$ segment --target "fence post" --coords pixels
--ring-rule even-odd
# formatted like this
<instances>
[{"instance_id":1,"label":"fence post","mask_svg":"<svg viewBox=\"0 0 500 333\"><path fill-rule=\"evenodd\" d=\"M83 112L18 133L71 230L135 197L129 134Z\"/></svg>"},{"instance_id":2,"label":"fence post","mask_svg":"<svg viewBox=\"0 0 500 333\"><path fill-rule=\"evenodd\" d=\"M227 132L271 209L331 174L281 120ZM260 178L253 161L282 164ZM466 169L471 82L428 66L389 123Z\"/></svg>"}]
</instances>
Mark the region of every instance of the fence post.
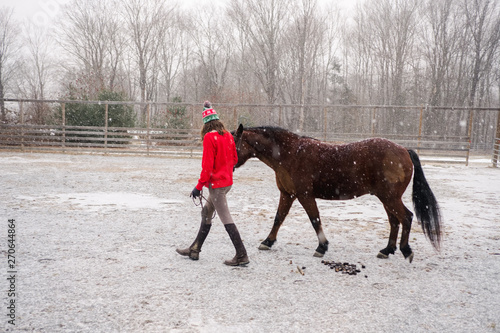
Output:
<instances>
[{"instance_id":1,"label":"fence post","mask_svg":"<svg viewBox=\"0 0 500 333\"><path fill-rule=\"evenodd\" d=\"M147 156L149 156L150 150L150 124L150 103L147 103L147 138L146 142L147 146Z\"/></svg>"},{"instance_id":2,"label":"fence post","mask_svg":"<svg viewBox=\"0 0 500 333\"><path fill-rule=\"evenodd\" d=\"M371 135L374 136L375 132L376 115L376 109L378 108L374 107L373 110L372 114L371 129Z\"/></svg>"},{"instance_id":3,"label":"fence post","mask_svg":"<svg viewBox=\"0 0 500 333\"><path fill-rule=\"evenodd\" d=\"M466 165L467 167L469 163L470 151L471 147L472 135L473 121L474 109L470 109L469 112L469 117L468 136L468 140L469 140L467 148L466 161Z\"/></svg>"},{"instance_id":4,"label":"fence post","mask_svg":"<svg viewBox=\"0 0 500 333\"><path fill-rule=\"evenodd\" d=\"M104 141L104 145L105 153L107 153L108 143L108 118L109 120L108 113L108 104L106 101L105 108L105 126Z\"/></svg>"},{"instance_id":5,"label":"fence post","mask_svg":"<svg viewBox=\"0 0 500 333\"><path fill-rule=\"evenodd\" d=\"M61 103L62 117L62 142L63 154L65 151L65 147L66 135L65 131L66 127L65 116L65 103Z\"/></svg>"},{"instance_id":6,"label":"fence post","mask_svg":"<svg viewBox=\"0 0 500 333\"><path fill-rule=\"evenodd\" d=\"M417 153L420 153L420 150L419 150L421 143L422 130L423 116L423 107L421 107L420 110L419 130L418 136L417 149ZM426 107L427 109L427 106Z\"/></svg>"},{"instance_id":7,"label":"fence post","mask_svg":"<svg viewBox=\"0 0 500 333\"><path fill-rule=\"evenodd\" d=\"M500 152L500 110L499 108L497 115L496 133L494 141L493 150L493 157L492 159L493 167L498 167L498 163Z\"/></svg>"},{"instance_id":8,"label":"fence post","mask_svg":"<svg viewBox=\"0 0 500 333\"><path fill-rule=\"evenodd\" d=\"M279 113L278 126L281 127L282 127L282 105L279 105Z\"/></svg>"},{"instance_id":9,"label":"fence post","mask_svg":"<svg viewBox=\"0 0 500 333\"><path fill-rule=\"evenodd\" d=\"M195 128L194 127L195 121L195 109L193 105L189 105L189 109L191 110L190 115L191 113L191 129Z\"/></svg>"},{"instance_id":10,"label":"fence post","mask_svg":"<svg viewBox=\"0 0 500 333\"><path fill-rule=\"evenodd\" d=\"M237 111L237 109L235 105L233 108L233 113L234 125L234 129L237 129L238 127Z\"/></svg>"},{"instance_id":11,"label":"fence post","mask_svg":"<svg viewBox=\"0 0 500 333\"><path fill-rule=\"evenodd\" d=\"M327 110L326 106L323 106L323 112L324 116L323 127L324 137L324 141L327 141Z\"/></svg>"},{"instance_id":12,"label":"fence post","mask_svg":"<svg viewBox=\"0 0 500 333\"><path fill-rule=\"evenodd\" d=\"M498 166L498 161L500 154L500 136L494 139L493 151L493 155L492 160L493 167L497 168Z\"/></svg>"},{"instance_id":13,"label":"fence post","mask_svg":"<svg viewBox=\"0 0 500 333\"><path fill-rule=\"evenodd\" d=\"M21 134L21 151L24 151L24 138L25 134L24 129L24 121L23 106L23 102L24 101L20 100L20 122L22 127Z\"/></svg>"}]
</instances>

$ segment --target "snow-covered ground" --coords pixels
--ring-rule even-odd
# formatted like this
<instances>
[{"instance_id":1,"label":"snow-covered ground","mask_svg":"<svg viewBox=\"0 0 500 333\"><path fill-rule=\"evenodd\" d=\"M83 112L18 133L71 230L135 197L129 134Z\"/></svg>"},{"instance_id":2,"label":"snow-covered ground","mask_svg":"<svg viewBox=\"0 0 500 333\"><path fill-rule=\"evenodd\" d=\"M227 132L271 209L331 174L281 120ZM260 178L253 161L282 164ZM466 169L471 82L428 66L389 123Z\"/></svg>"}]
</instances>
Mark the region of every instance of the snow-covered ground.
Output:
<instances>
[{"instance_id":1,"label":"snow-covered ground","mask_svg":"<svg viewBox=\"0 0 500 333\"><path fill-rule=\"evenodd\" d=\"M179 256L174 248L189 246L195 237L200 221L200 209L188 198L200 172L200 160L176 158L5 153L0 155L1 182L0 203L1 216L0 243L2 276L7 277L8 219L16 220L16 326L8 325L7 308L9 281L2 277L0 284L2 295L1 327L4 331L53 332L464 332L500 332L500 170L472 161L470 166L424 162L426 176L440 204L444 223L444 240L441 253L436 252L415 221L410 238L415 257L410 265L399 251L387 260L377 259L375 254L387 244L389 227L384 210L376 198L368 196L349 201L318 201L325 232L330 241L330 249L324 259L365 265L356 277L337 273L312 256L318 241L303 209L295 203L278 236L278 241L271 251L259 251L257 247L270 231L279 198L272 171L259 161L250 161L236 172L234 186L229 195L229 206L248 250L251 263L247 267L231 268L221 263L234 255L234 250L222 224L217 217L197 262ZM410 188L403 199L411 210ZM303 276L296 267L305 267Z\"/></svg>"}]
</instances>

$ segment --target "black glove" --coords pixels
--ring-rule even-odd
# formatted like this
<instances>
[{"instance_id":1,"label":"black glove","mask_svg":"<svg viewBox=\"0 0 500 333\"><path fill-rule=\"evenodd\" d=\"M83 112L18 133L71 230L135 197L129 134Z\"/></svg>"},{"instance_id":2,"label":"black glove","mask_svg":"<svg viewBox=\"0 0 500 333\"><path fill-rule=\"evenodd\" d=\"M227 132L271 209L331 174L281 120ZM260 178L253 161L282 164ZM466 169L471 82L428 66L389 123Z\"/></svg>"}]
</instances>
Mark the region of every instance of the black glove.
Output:
<instances>
[{"instance_id":1,"label":"black glove","mask_svg":"<svg viewBox=\"0 0 500 333\"><path fill-rule=\"evenodd\" d=\"M196 198L201 196L201 191L199 190L195 187L192 191L190 195L191 198L192 196L195 200Z\"/></svg>"}]
</instances>

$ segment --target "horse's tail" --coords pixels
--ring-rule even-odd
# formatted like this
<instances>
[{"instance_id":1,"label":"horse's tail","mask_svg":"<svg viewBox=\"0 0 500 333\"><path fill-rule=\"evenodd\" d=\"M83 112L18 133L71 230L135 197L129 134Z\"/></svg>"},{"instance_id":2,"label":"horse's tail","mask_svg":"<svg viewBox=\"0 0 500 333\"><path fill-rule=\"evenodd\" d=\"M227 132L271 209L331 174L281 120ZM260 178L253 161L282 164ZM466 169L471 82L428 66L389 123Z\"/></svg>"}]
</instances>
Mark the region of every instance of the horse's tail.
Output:
<instances>
[{"instance_id":1,"label":"horse's tail","mask_svg":"<svg viewBox=\"0 0 500 333\"><path fill-rule=\"evenodd\" d=\"M426 179L417 153L412 150L408 150L410 156L414 167L413 193L412 196L414 208L417 218L421 225L425 235L436 249L439 251L441 239L441 219L439 207L436 199Z\"/></svg>"}]
</instances>

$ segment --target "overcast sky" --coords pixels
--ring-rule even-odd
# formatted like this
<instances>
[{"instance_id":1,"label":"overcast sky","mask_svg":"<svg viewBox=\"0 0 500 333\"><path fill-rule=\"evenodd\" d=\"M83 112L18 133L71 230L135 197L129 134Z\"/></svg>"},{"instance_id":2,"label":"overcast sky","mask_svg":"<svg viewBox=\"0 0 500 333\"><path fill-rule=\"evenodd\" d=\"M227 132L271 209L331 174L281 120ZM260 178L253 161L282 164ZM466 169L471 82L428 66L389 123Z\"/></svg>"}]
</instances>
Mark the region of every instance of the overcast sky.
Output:
<instances>
[{"instance_id":1,"label":"overcast sky","mask_svg":"<svg viewBox=\"0 0 500 333\"><path fill-rule=\"evenodd\" d=\"M37 11L41 11L42 9L39 3L42 3L42 1L36 0L0 0L1 5L2 7L6 6L10 7L14 7L16 16L18 18L31 18Z\"/></svg>"},{"instance_id":2,"label":"overcast sky","mask_svg":"<svg viewBox=\"0 0 500 333\"><path fill-rule=\"evenodd\" d=\"M50 25L53 19L61 11L61 6L71 1L72 0L0 0L0 6L5 6L14 7L15 11L15 17L20 20L26 19L40 26ZM185 6L192 6L214 2L226 2L230 0L182 0L181 3ZM328 3L328 2L340 4L343 8L350 7L357 1L355 0L320 0L320 2Z\"/></svg>"},{"instance_id":3,"label":"overcast sky","mask_svg":"<svg viewBox=\"0 0 500 333\"><path fill-rule=\"evenodd\" d=\"M52 20L60 11L63 5L70 2L72 0L0 0L1 6L5 6L14 7L16 19L17 18L22 20L27 19L38 25L50 25ZM214 2L223 2L228 0L181 0L182 5L189 6L206 3Z\"/></svg>"}]
</instances>

